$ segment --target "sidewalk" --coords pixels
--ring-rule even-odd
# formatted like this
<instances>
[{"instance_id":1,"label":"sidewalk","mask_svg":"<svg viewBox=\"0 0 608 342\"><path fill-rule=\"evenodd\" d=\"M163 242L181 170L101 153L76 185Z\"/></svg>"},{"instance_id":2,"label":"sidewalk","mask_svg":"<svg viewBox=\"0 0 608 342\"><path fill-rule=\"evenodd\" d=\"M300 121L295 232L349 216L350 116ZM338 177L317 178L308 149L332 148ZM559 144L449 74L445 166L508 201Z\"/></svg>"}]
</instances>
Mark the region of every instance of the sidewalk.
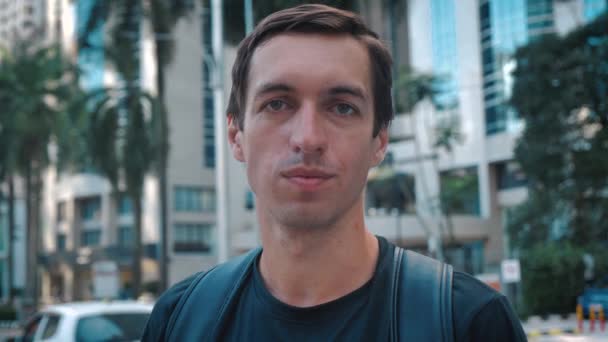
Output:
<instances>
[{"instance_id":1,"label":"sidewalk","mask_svg":"<svg viewBox=\"0 0 608 342\"><path fill-rule=\"evenodd\" d=\"M553 336L568 335L582 337L587 337L584 339L577 339L577 341L593 341L597 338L598 341L608 341L608 325L606 325L604 331L601 331L599 321L595 322L594 330L592 333L590 322L587 320L583 322L582 331L579 331L578 323L575 314L571 314L564 318L559 315L551 315L545 320L537 316L530 317L527 321L522 321L522 325L528 337L532 340L542 336Z\"/></svg>"}]
</instances>

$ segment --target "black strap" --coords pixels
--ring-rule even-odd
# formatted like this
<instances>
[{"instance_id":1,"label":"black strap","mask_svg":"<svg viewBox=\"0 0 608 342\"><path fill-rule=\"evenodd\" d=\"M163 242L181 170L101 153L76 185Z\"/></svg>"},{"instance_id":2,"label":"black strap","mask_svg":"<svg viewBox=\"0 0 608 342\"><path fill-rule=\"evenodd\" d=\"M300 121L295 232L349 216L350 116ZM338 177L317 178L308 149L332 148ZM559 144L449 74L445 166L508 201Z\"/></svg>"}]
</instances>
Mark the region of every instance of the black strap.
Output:
<instances>
[{"instance_id":1,"label":"black strap","mask_svg":"<svg viewBox=\"0 0 608 342\"><path fill-rule=\"evenodd\" d=\"M260 247L201 274L194 279L180 299L169 319L166 336L166 341L218 341L222 322L226 322L225 316L229 311L244 281L253 268L253 263L261 251ZM199 329L193 329L187 326L192 324L193 319Z\"/></svg>"},{"instance_id":2,"label":"black strap","mask_svg":"<svg viewBox=\"0 0 608 342\"><path fill-rule=\"evenodd\" d=\"M392 315L390 335L391 341L439 341L450 342L454 341L454 336L452 314L452 285L453 271L451 266L414 252L406 251L396 246L393 268L393 279L391 291L392 303Z\"/></svg>"}]
</instances>

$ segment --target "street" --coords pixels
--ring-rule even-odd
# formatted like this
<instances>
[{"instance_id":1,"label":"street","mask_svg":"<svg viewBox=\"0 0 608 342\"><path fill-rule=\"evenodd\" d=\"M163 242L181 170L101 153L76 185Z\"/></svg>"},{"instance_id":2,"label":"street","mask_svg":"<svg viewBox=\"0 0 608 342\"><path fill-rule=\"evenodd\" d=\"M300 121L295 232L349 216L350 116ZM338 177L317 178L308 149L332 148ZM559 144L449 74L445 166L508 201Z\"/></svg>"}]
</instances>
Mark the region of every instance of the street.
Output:
<instances>
[{"instance_id":1,"label":"street","mask_svg":"<svg viewBox=\"0 0 608 342\"><path fill-rule=\"evenodd\" d=\"M551 341L558 342L556 341L571 342L604 342L608 341L608 334L604 333L605 334L594 334L576 335L568 334L551 336L551 335L542 336L534 337L529 337L529 341L547 342Z\"/></svg>"},{"instance_id":2,"label":"street","mask_svg":"<svg viewBox=\"0 0 608 342\"><path fill-rule=\"evenodd\" d=\"M544 321L538 317L533 317L521 323L530 341L598 341L608 342L608 329L604 328L602 332L599 322L596 322L593 333L588 319L583 322L583 330L579 333L577 329L577 325L576 315L572 314L564 319L557 315L553 315Z\"/></svg>"}]
</instances>

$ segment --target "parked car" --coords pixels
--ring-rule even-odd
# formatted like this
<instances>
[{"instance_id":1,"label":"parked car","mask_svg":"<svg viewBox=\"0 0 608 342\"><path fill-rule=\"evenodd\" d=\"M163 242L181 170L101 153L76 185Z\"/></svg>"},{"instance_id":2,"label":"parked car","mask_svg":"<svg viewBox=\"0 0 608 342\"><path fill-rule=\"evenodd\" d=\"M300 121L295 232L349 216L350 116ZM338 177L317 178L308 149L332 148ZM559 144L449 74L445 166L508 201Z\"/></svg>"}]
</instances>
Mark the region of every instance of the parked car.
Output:
<instances>
[{"instance_id":1,"label":"parked car","mask_svg":"<svg viewBox=\"0 0 608 342\"><path fill-rule=\"evenodd\" d=\"M592 305L601 306L603 309L605 317L608 317L608 276L607 276L595 282L590 286L586 287L582 295L578 299L578 303L581 304L583 311L583 316L588 319L589 315L589 310Z\"/></svg>"},{"instance_id":2,"label":"parked car","mask_svg":"<svg viewBox=\"0 0 608 342\"><path fill-rule=\"evenodd\" d=\"M23 334L18 341L68 342L73 341L79 342L124 341L136 341L140 339L154 304L131 301L115 301L97 302L77 302L47 306L26 323L23 330Z\"/></svg>"}]
</instances>

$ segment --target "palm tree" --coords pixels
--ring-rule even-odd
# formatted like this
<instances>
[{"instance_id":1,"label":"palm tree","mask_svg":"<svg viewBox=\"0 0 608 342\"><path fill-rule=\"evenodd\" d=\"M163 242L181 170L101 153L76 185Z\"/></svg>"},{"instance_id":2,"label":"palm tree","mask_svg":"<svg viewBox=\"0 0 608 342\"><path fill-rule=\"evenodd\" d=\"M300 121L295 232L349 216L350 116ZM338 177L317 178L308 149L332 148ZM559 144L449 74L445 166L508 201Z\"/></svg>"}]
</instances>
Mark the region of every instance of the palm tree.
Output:
<instances>
[{"instance_id":1,"label":"palm tree","mask_svg":"<svg viewBox=\"0 0 608 342\"><path fill-rule=\"evenodd\" d=\"M134 234L132 266L134 296L137 296L141 290L142 226L142 203L144 179L147 173L152 170L158 154L159 143L156 134L160 108L156 99L136 86L127 86L117 88L109 88L94 92L91 101L96 104L89 114L89 129L88 144L93 167L109 180L112 187L112 196L114 207L118 201L120 180L124 181L127 195L132 200L134 212Z\"/></svg>"},{"instance_id":2,"label":"palm tree","mask_svg":"<svg viewBox=\"0 0 608 342\"><path fill-rule=\"evenodd\" d=\"M112 34L108 46L109 51L121 44L125 37L125 30L131 19L128 14L137 8L141 10L145 17L150 21L154 37L157 74L156 86L159 105L158 110L159 117L157 122L158 140L157 158L154 167L159 178L161 212L160 233L161 252L160 259L160 291L166 290L168 280L167 261L168 241L167 236L168 224L167 220L168 214L167 204L168 198L167 166L169 150L169 134L168 115L165 98L165 69L172 62L175 49L175 42L173 38L174 29L180 19L188 16L194 6L192 0L112 0L108 1L99 1L94 5L85 29L79 39L81 46L88 46L88 36L102 23L112 17Z\"/></svg>"},{"instance_id":3,"label":"palm tree","mask_svg":"<svg viewBox=\"0 0 608 342\"><path fill-rule=\"evenodd\" d=\"M139 64L139 41L142 12L141 1L112 1L96 3L108 6L104 15L111 9L116 20L110 30L111 44L107 47L94 47L83 43L83 48L103 48L105 52L121 79L120 85L116 87L91 90L89 94L89 129L88 144L92 165L104 176L108 179L112 187L112 197L115 208L117 203L120 183L124 182L128 197L132 200L134 212L134 237L132 266L134 295L137 296L141 290L142 228L142 203L144 179L147 173L156 169L164 140L161 136L162 119L162 107L157 99L142 89L140 83Z\"/></svg>"},{"instance_id":4,"label":"palm tree","mask_svg":"<svg viewBox=\"0 0 608 342\"><path fill-rule=\"evenodd\" d=\"M26 258L26 297L35 308L37 305L38 282L37 277L37 253L40 249L39 243L41 184L42 173L50 164L49 144L60 142L62 126L70 122L68 113L72 96L76 90L77 71L63 58L60 47L56 46L37 48L17 43L13 54L4 56L0 73L0 93L3 106L0 115L2 148L7 150L2 153L3 174L9 181L9 188L13 176L17 174L25 179L27 253ZM9 213L11 220L10 230L14 229L14 213Z\"/></svg>"},{"instance_id":5,"label":"palm tree","mask_svg":"<svg viewBox=\"0 0 608 342\"><path fill-rule=\"evenodd\" d=\"M8 189L8 196L5 198L8 205L7 217L8 215L8 233L6 270L9 287L9 292L8 299L11 304L13 300L13 293L12 289L13 279L13 250L12 239L14 235L15 219L14 203L15 199L13 175L15 172L15 165L14 150L11 145L15 141L14 134L14 116L10 114L9 106L11 101L8 90L11 88L12 81L9 73L10 71L5 63L0 63L0 109L0 141L0 184L6 181Z\"/></svg>"}]
</instances>

